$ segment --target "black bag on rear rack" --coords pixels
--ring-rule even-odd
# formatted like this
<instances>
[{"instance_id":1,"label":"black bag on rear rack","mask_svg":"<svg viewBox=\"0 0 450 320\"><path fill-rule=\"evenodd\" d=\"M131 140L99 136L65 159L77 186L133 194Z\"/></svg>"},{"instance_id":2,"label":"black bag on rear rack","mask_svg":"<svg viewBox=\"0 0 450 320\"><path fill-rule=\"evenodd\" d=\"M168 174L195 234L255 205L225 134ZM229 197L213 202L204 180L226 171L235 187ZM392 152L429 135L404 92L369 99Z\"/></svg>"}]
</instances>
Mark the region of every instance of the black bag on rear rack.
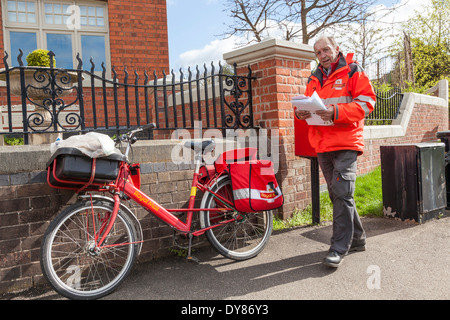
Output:
<instances>
[{"instance_id":1,"label":"black bag on rear rack","mask_svg":"<svg viewBox=\"0 0 450 320\"><path fill-rule=\"evenodd\" d=\"M48 169L47 180L49 185L55 188L68 189L78 189L89 182L93 178L89 186L97 189L101 186L117 178L119 171L119 166L121 161L126 161L125 156L118 154L113 154L108 156L96 158L90 158L79 150L75 148L64 148L58 148L47 163L47 171ZM92 178L92 171L95 163L95 174Z\"/></svg>"}]
</instances>

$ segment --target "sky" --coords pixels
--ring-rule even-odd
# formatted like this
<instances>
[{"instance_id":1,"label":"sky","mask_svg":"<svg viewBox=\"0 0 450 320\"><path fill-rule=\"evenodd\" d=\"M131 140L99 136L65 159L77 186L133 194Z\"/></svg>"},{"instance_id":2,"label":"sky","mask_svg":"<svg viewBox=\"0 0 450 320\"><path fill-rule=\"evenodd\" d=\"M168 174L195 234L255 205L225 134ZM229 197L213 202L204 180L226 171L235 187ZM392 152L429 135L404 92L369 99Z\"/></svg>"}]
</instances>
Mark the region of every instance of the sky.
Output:
<instances>
[{"instance_id":1,"label":"sky","mask_svg":"<svg viewBox=\"0 0 450 320\"><path fill-rule=\"evenodd\" d=\"M223 41L221 35L226 29L224 23L230 20L224 10L223 0L167 0L168 27L169 43L169 58L171 68L176 70L183 67L202 65L206 62L209 66L212 60L216 64L221 60L224 52L233 50L234 45L233 41Z\"/></svg>"},{"instance_id":2,"label":"sky","mask_svg":"<svg viewBox=\"0 0 450 320\"><path fill-rule=\"evenodd\" d=\"M219 61L224 62L223 58L223 54L231 51L238 47L239 39L237 38L224 39L223 34L227 29L226 23L231 23L231 19L224 10L224 6L225 0L167 0L169 51L170 68L177 71L181 68L186 69L188 67L195 68L197 65L202 68L205 63L209 69L212 61L216 67ZM389 7L394 3L400 3L405 5L392 16L385 18L391 22L396 22L403 21L412 14L425 3L430 2L430 0L381 0L377 3Z\"/></svg>"}]
</instances>

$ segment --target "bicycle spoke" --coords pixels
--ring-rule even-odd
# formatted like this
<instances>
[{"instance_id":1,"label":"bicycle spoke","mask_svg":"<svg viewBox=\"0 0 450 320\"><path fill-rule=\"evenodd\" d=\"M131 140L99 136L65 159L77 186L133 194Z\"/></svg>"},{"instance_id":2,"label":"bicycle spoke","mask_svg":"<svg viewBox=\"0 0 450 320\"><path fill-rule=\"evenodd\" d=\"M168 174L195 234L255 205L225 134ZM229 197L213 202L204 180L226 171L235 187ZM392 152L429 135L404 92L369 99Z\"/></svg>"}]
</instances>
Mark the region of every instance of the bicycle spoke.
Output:
<instances>
[{"instance_id":1,"label":"bicycle spoke","mask_svg":"<svg viewBox=\"0 0 450 320\"><path fill-rule=\"evenodd\" d=\"M105 247L98 247L94 239L102 237L113 207L109 204L104 206L99 200L92 203L88 202L84 207L79 204L73 205L73 209L69 208L51 225L54 231L46 233L46 238L44 242L43 260L44 274L59 292L67 296L76 298L101 296L112 290L123 280L130 269L136 255L135 238L134 232L120 212L112 228L104 241Z\"/></svg>"},{"instance_id":2,"label":"bicycle spoke","mask_svg":"<svg viewBox=\"0 0 450 320\"><path fill-rule=\"evenodd\" d=\"M256 255L263 249L267 242L272 229L272 212L247 213L229 212L223 215L218 214L214 211L205 210L203 214L203 220L206 227L215 226L221 223L224 225L212 228L206 231L207 238L216 249L222 254L227 257L238 260L247 259ZM218 181L215 192L223 197L232 200L231 180L225 176L222 180ZM224 206L222 202L217 200L215 196L207 193L202 202L205 208L210 209Z\"/></svg>"}]
</instances>

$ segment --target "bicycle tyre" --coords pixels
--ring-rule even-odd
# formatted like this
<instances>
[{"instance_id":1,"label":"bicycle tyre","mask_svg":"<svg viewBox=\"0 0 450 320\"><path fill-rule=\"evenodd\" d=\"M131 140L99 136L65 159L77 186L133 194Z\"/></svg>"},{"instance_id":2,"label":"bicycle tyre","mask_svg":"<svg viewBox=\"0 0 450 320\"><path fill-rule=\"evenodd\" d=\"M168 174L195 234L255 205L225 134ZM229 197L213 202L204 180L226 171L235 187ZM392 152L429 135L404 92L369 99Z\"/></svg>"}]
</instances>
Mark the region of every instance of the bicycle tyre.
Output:
<instances>
[{"instance_id":1,"label":"bicycle tyre","mask_svg":"<svg viewBox=\"0 0 450 320\"><path fill-rule=\"evenodd\" d=\"M98 200L78 202L68 207L55 217L46 231L41 248L41 266L44 276L58 293L70 299L84 300L97 299L111 293L123 282L131 270L137 255L136 234L131 222L123 211L119 210L115 223L105 241L107 247L99 248L95 246L94 236L95 230L99 230L101 223L105 224L113 209L113 203ZM101 236L103 229L96 234ZM94 230L94 222L96 226Z\"/></svg>"},{"instance_id":2,"label":"bicycle tyre","mask_svg":"<svg viewBox=\"0 0 450 320\"><path fill-rule=\"evenodd\" d=\"M219 215L213 212L202 211L200 217L203 228L208 227L217 223L221 220L226 220L230 219L232 215L241 215L242 219L213 228L206 231L206 236L211 245L221 254L226 257L235 260L244 260L252 258L259 254L267 244L272 232L273 224L273 215L272 211L266 211L254 213L241 213L231 210L227 215ZM231 181L228 176L223 176L212 186L211 190L216 193L221 195L232 201L232 194ZM208 192L202 198L201 208L208 208L225 207L212 193Z\"/></svg>"}]
</instances>

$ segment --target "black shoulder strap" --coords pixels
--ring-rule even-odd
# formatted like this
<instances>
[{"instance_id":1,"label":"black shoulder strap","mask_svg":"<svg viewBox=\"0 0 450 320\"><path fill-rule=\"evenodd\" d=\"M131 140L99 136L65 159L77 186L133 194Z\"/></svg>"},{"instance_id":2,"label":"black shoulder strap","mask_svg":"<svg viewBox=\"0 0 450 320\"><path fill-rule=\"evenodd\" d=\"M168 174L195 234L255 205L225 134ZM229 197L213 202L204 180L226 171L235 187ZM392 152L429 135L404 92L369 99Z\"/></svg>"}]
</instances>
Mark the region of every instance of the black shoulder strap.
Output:
<instances>
[{"instance_id":1,"label":"black shoulder strap","mask_svg":"<svg viewBox=\"0 0 450 320\"><path fill-rule=\"evenodd\" d=\"M357 72L364 72L364 70L357 62L353 62L349 64L350 70L348 73L349 78L353 78L351 77Z\"/></svg>"}]
</instances>

